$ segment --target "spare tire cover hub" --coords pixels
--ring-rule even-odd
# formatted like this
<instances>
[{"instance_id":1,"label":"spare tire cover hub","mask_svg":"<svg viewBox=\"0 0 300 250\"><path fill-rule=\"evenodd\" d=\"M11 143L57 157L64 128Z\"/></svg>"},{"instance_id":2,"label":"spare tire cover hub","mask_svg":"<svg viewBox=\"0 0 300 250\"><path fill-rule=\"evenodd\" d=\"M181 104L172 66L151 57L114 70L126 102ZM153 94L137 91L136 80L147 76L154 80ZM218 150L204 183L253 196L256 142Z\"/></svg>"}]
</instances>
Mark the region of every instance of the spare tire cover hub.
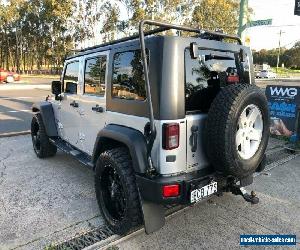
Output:
<instances>
[{"instance_id":1,"label":"spare tire cover hub","mask_svg":"<svg viewBox=\"0 0 300 250\"><path fill-rule=\"evenodd\" d=\"M263 121L261 111L256 105L252 104L246 107L242 112L239 118L238 123L236 135L236 145L238 153L240 157L246 160L251 158L255 154L258 149L261 142L262 135L263 129Z\"/></svg>"}]
</instances>

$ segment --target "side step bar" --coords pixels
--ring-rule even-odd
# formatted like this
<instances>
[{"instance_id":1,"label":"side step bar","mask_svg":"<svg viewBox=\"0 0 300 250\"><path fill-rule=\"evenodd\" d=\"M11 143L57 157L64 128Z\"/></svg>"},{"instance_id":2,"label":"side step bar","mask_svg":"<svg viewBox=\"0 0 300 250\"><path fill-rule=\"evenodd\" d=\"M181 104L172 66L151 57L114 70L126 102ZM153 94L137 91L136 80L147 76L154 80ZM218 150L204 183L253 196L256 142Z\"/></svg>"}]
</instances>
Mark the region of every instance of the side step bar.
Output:
<instances>
[{"instance_id":1,"label":"side step bar","mask_svg":"<svg viewBox=\"0 0 300 250\"><path fill-rule=\"evenodd\" d=\"M94 169L94 165L92 162L92 157L76 148L72 146L68 143L61 139L50 139L51 143L52 143L55 145L62 151L73 156L74 157L80 162L93 170Z\"/></svg>"}]
</instances>

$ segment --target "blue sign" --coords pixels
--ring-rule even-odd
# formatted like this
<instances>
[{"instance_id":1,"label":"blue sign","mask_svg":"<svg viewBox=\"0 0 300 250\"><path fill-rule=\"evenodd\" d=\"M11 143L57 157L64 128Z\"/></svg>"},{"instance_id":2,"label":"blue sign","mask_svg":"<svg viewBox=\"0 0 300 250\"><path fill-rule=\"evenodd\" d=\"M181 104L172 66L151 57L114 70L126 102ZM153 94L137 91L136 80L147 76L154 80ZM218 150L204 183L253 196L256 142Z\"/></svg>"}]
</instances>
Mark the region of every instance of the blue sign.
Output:
<instances>
[{"instance_id":1,"label":"blue sign","mask_svg":"<svg viewBox=\"0 0 300 250\"><path fill-rule=\"evenodd\" d=\"M296 244L296 235L240 235L240 245L243 246L252 246L254 245L261 246L271 245L276 246L274 245L281 246L295 246Z\"/></svg>"},{"instance_id":2,"label":"blue sign","mask_svg":"<svg viewBox=\"0 0 300 250\"><path fill-rule=\"evenodd\" d=\"M280 135L291 137L292 135L297 133L296 129L296 125L299 114L300 102L300 87L291 86L287 86L271 85L272 86L267 86L266 91L266 96L267 96L270 113L271 121L270 130L271 134Z\"/></svg>"}]
</instances>

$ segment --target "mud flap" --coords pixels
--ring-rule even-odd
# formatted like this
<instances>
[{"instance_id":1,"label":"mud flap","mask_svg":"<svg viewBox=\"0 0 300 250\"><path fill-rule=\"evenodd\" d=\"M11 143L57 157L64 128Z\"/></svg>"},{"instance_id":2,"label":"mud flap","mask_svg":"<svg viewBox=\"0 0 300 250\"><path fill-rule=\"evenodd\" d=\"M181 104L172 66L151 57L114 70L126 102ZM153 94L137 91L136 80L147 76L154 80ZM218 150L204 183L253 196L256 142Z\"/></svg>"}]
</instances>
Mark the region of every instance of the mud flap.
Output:
<instances>
[{"instance_id":1,"label":"mud flap","mask_svg":"<svg viewBox=\"0 0 300 250\"><path fill-rule=\"evenodd\" d=\"M155 204L155 203L143 200L142 203L142 208L144 223L146 235L154 232L158 230L165 225L165 210L163 206L159 204Z\"/></svg>"},{"instance_id":2,"label":"mud flap","mask_svg":"<svg viewBox=\"0 0 300 250\"><path fill-rule=\"evenodd\" d=\"M144 200L141 196L140 192L139 191L140 200L143 216L145 230L146 234L149 234L154 232L158 230L165 225L165 209L163 205Z\"/></svg>"}]
</instances>

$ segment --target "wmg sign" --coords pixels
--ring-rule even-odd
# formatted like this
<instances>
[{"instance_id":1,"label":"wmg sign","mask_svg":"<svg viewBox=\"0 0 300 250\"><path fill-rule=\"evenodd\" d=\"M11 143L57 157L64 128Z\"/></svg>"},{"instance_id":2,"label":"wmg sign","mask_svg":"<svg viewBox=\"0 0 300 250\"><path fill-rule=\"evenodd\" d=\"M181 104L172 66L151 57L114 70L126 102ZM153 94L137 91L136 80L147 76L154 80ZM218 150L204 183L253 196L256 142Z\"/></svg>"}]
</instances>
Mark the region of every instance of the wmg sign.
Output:
<instances>
[{"instance_id":1,"label":"wmg sign","mask_svg":"<svg viewBox=\"0 0 300 250\"><path fill-rule=\"evenodd\" d=\"M281 135L289 137L293 135L293 134L297 132L295 127L297 119L299 119L300 97L300 87L290 86L282 86L279 85L275 86L267 86L266 90L266 94L268 101L269 108L270 112L271 122L270 132L277 135Z\"/></svg>"},{"instance_id":2,"label":"wmg sign","mask_svg":"<svg viewBox=\"0 0 300 250\"><path fill-rule=\"evenodd\" d=\"M274 86L270 86L270 92L271 96L274 96L286 98L294 98L298 93L298 89L294 87L290 87Z\"/></svg>"}]
</instances>

